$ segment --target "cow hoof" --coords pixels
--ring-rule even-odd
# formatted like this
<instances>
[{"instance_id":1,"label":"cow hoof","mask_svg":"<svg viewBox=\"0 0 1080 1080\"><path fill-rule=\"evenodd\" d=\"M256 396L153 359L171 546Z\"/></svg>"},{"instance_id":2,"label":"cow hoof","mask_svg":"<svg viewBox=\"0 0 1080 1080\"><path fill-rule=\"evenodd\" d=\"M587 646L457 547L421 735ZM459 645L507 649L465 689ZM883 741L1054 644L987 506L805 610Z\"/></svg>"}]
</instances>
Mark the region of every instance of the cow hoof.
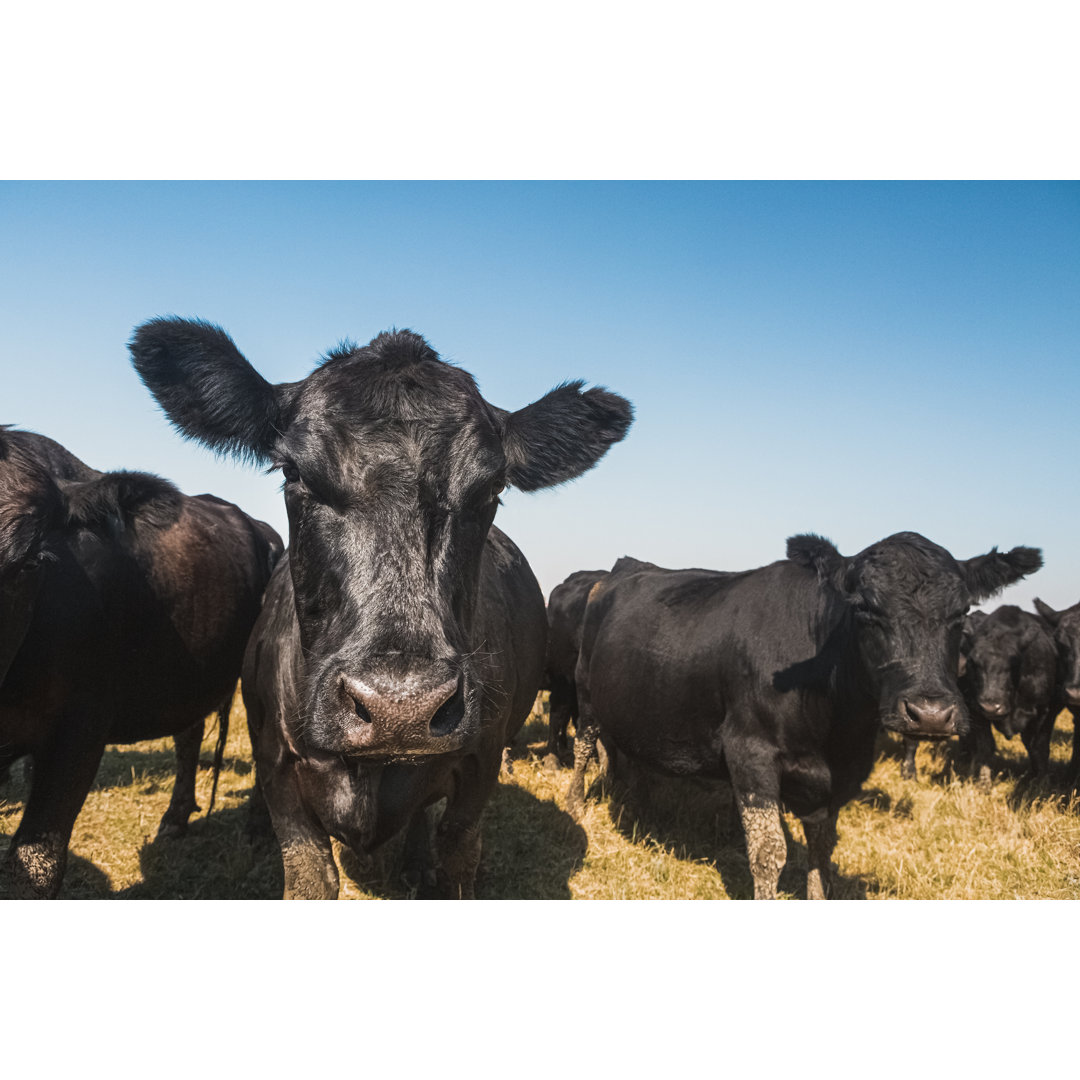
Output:
<instances>
[{"instance_id":1,"label":"cow hoof","mask_svg":"<svg viewBox=\"0 0 1080 1080\"><path fill-rule=\"evenodd\" d=\"M179 839L186 835L187 829L187 822L178 822L174 820L162 819L157 832L156 839L163 840Z\"/></svg>"},{"instance_id":2,"label":"cow hoof","mask_svg":"<svg viewBox=\"0 0 1080 1080\"><path fill-rule=\"evenodd\" d=\"M553 751L548 751L542 760L542 765L545 770L550 771L556 771L563 765L557 753Z\"/></svg>"},{"instance_id":3,"label":"cow hoof","mask_svg":"<svg viewBox=\"0 0 1080 1080\"><path fill-rule=\"evenodd\" d=\"M918 780L918 773L916 767L905 764L901 768L901 775L904 780Z\"/></svg>"}]
</instances>

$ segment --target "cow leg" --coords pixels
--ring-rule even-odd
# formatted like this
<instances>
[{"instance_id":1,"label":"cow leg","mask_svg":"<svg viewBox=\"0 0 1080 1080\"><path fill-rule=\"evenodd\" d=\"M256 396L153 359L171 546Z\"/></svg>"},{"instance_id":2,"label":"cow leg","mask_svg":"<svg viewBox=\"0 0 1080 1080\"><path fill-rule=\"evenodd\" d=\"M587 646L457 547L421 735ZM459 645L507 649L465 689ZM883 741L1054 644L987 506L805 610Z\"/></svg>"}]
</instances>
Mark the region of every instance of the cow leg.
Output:
<instances>
[{"instance_id":1,"label":"cow leg","mask_svg":"<svg viewBox=\"0 0 1080 1080\"><path fill-rule=\"evenodd\" d=\"M339 871L335 860L329 835L316 823L309 820L298 820L294 817L287 822L274 821L281 849L285 883L283 899L337 899L339 891Z\"/></svg>"},{"instance_id":2,"label":"cow leg","mask_svg":"<svg viewBox=\"0 0 1080 1080\"><path fill-rule=\"evenodd\" d=\"M916 761L916 755L919 741L908 736L903 736L904 750L904 759L901 768L901 776L905 779L916 780L918 777Z\"/></svg>"},{"instance_id":3,"label":"cow leg","mask_svg":"<svg viewBox=\"0 0 1080 1080\"><path fill-rule=\"evenodd\" d=\"M200 810L196 801L195 790L199 757L204 731L204 721L200 720L174 737L177 764L174 786L169 805L162 817L157 833L157 838L177 838L185 835L190 816Z\"/></svg>"},{"instance_id":4,"label":"cow leg","mask_svg":"<svg viewBox=\"0 0 1080 1080\"><path fill-rule=\"evenodd\" d=\"M786 860L786 841L783 830L778 801L772 797L737 791L736 797L745 837L753 882L755 899L776 899L779 877Z\"/></svg>"},{"instance_id":5,"label":"cow leg","mask_svg":"<svg viewBox=\"0 0 1080 1080\"><path fill-rule=\"evenodd\" d=\"M97 726L80 715L61 721L62 741L55 737L46 748L35 756L31 790L21 822L11 842L7 857L13 897L23 899L53 899L59 894L66 865L68 845L73 827L94 779L104 751L104 737L91 737Z\"/></svg>"},{"instance_id":6,"label":"cow leg","mask_svg":"<svg viewBox=\"0 0 1080 1080\"><path fill-rule=\"evenodd\" d=\"M584 812L585 792L585 772L596 748L599 732L591 707L582 703L574 745L574 769L567 797L567 810L576 821L580 820Z\"/></svg>"},{"instance_id":7,"label":"cow leg","mask_svg":"<svg viewBox=\"0 0 1080 1080\"><path fill-rule=\"evenodd\" d=\"M445 895L452 899L475 899L475 880L482 849L481 821L484 808L498 780L498 769L482 766L463 779L455 796L449 800L444 814L437 828L436 839L441 884Z\"/></svg>"},{"instance_id":8,"label":"cow leg","mask_svg":"<svg viewBox=\"0 0 1080 1080\"><path fill-rule=\"evenodd\" d=\"M572 686L567 680L561 677L554 677L551 681L551 688L549 698L549 734L547 748L547 754L554 755L557 761L568 749L567 729L572 717L574 698Z\"/></svg>"},{"instance_id":9,"label":"cow leg","mask_svg":"<svg viewBox=\"0 0 1080 1080\"><path fill-rule=\"evenodd\" d=\"M1052 710L1046 710L1033 717L1021 733L1021 738L1028 753L1030 770L1036 778L1047 777L1049 770L1050 746L1055 717Z\"/></svg>"},{"instance_id":10,"label":"cow leg","mask_svg":"<svg viewBox=\"0 0 1080 1080\"><path fill-rule=\"evenodd\" d=\"M831 857L838 840L837 831L837 814L833 811L819 820L804 819L803 824L807 845L809 869L807 883L807 900L828 899L831 891L832 880Z\"/></svg>"},{"instance_id":11,"label":"cow leg","mask_svg":"<svg viewBox=\"0 0 1080 1080\"><path fill-rule=\"evenodd\" d=\"M333 852L330 836L305 805L294 770L287 766L274 770L266 781L257 772L256 783L262 787L262 795L281 849L284 874L284 899L337 899L340 885L339 872Z\"/></svg>"},{"instance_id":12,"label":"cow leg","mask_svg":"<svg viewBox=\"0 0 1080 1080\"><path fill-rule=\"evenodd\" d=\"M432 889L436 884L435 866L432 854L432 832L428 809L422 808L413 813L406 836L402 872L402 880L413 895Z\"/></svg>"},{"instance_id":13,"label":"cow leg","mask_svg":"<svg viewBox=\"0 0 1080 1080\"><path fill-rule=\"evenodd\" d=\"M996 749L990 723L978 715L972 714L969 734L961 740L961 749L971 757L971 774L980 788L988 789L992 781L992 765L995 757Z\"/></svg>"},{"instance_id":14,"label":"cow leg","mask_svg":"<svg viewBox=\"0 0 1080 1080\"><path fill-rule=\"evenodd\" d=\"M1074 729L1072 753L1067 775L1067 779L1070 785L1075 786L1080 782L1080 709L1075 711L1070 709L1073 720Z\"/></svg>"}]
</instances>

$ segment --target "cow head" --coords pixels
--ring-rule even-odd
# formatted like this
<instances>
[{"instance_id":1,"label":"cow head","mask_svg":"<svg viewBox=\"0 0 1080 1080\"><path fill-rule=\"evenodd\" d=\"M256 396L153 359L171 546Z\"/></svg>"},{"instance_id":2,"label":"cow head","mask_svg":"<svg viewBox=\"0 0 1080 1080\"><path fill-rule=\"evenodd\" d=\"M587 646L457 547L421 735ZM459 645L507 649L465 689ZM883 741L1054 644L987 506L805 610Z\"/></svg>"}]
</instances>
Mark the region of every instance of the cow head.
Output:
<instances>
[{"instance_id":1,"label":"cow head","mask_svg":"<svg viewBox=\"0 0 1080 1080\"><path fill-rule=\"evenodd\" d=\"M816 570L822 583L851 607L861 666L877 694L883 726L907 735L931 739L966 733L969 721L957 684L962 623L967 608L1042 566L1040 551L1020 546L1007 553L992 552L964 561L955 560L949 552L916 533L904 532L892 536L846 558L826 539L811 535L792 537L788 542L788 558Z\"/></svg>"},{"instance_id":2,"label":"cow head","mask_svg":"<svg viewBox=\"0 0 1080 1080\"><path fill-rule=\"evenodd\" d=\"M5 437L4 429L0 427L0 686L29 629L41 580L43 562L48 559L47 541L50 531L59 524L63 516L60 492L47 471L25 455Z\"/></svg>"},{"instance_id":3,"label":"cow head","mask_svg":"<svg viewBox=\"0 0 1080 1080\"><path fill-rule=\"evenodd\" d=\"M1026 623L1019 608L1009 605L999 609L983 619L973 628L970 645L967 651L966 685L970 702L1010 738L1013 734L1012 723L1023 651L1030 642L1033 627Z\"/></svg>"},{"instance_id":4,"label":"cow head","mask_svg":"<svg viewBox=\"0 0 1080 1080\"><path fill-rule=\"evenodd\" d=\"M366 346L341 345L302 381L271 386L255 371L222 329L199 321L155 319L138 328L130 345L135 367L174 425L187 437L281 470L290 534L289 565L306 668L304 741L312 749L372 759L415 759L458 749L478 731L481 705L472 634L483 548L505 484L531 491L561 483L588 471L629 428L633 414L629 402L600 388L582 391L580 382L563 385L520 411L508 412L485 402L470 374L440 360L423 338L406 330L381 334Z\"/></svg>"},{"instance_id":5,"label":"cow head","mask_svg":"<svg viewBox=\"0 0 1080 1080\"><path fill-rule=\"evenodd\" d=\"M1080 602L1064 610L1055 610L1039 598L1035 598L1034 605L1039 616L1053 636L1058 652L1059 680L1065 693L1065 704L1073 710L1080 708Z\"/></svg>"},{"instance_id":6,"label":"cow head","mask_svg":"<svg viewBox=\"0 0 1080 1080\"><path fill-rule=\"evenodd\" d=\"M107 538L141 526L156 528L171 524L179 514L182 495L171 483L150 474L120 471L101 474L87 481L69 481L53 477L46 468L4 437L4 430L0 427L0 686L30 627L42 582L65 539L81 529Z\"/></svg>"}]
</instances>

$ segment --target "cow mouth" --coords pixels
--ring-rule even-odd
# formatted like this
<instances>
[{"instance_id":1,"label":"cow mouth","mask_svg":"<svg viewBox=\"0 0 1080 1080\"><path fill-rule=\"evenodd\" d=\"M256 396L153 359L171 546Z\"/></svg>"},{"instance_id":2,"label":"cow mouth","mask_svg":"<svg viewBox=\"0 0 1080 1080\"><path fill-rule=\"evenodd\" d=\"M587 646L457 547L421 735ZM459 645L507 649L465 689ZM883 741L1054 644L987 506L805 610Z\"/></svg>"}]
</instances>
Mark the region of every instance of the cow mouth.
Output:
<instances>
[{"instance_id":1,"label":"cow mouth","mask_svg":"<svg viewBox=\"0 0 1080 1080\"><path fill-rule=\"evenodd\" d=\"M938 730L922 728L906 717L895 712L882 716L882 726L888 730L923 741L940 741L950 739L962 733L958 730Z\"/></svg>"}]
</instances>

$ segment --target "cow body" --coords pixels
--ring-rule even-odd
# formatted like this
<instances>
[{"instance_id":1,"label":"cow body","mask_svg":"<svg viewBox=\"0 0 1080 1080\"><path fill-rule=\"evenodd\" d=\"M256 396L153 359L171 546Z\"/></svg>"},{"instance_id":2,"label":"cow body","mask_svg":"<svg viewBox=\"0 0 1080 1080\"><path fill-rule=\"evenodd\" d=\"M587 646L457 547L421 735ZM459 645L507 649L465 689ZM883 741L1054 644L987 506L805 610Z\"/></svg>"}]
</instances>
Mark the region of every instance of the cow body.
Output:
<instances>
[{"instance_id":1,"label":"cow body","mask_svg":"<svg viewBox=\"0 0 1080 1080\"><path fill-rule=\"evenodd\" d=\"M1054 714L1067 707L1072 714L1074 731L1072 753L1068 773L1069 782L1074 786L1080 783L1080 602L1063 610L1057 610L1036 597L1033 605L1047 630L1052 634L1057 654L1057 668L1055 680Z\"/></svg>"},{"instance_id":2,"label":"cow body","mask_svg":"<svg viewBox=\"0 0 1080 1080\"><path fill-rule=\"evenodd\" d=\"M670 775L729 779L743 822L756 897L773 897L787 851L778 808L783 804L803 820L810 859L809 897L827 895L838 809L857 792L873 766L875 737L882 723L900 733L942 738L966 730L966 717L955 679L961 619L971 596L1000 586L1040 560L1030 549L982 558L1015 561L979 578L971 564L957 564L947 552L916 534L898 534L847 560L820 537L797 537L789 541L789 559L753 571L667 570L630 559L621 559L592 593L586 611L577 675L581 733L575 744L575 772L567 802L577 814L584 800L584 765L598 736L605 735L630 758Z\"/></svg>"},{"instance_id":3,"label":"cow body","mask_svg":"<svg viewBox=\"0 0 1080 1080\"><path fill-rule=\"evenodd\" d=\"M607 571L592 570L574 572L553 589L547 602L548 640L546 675L550 696L548 753L559 756L568 750L567 728L570 723L577 721L578 707L575 678L585 610L589 592L596 583L607 575Z\"/></svg>"},{"instance_id":4,"label":"cow body","mask_svg":"<svg viewBox=\"0 0 1080 1080\"><path fill-rule=\"evenodd\" d=\"M29 800L8 854L16 895L55 897L60 887L71 829L97 769L106 744L175 736L179 769L172 799L160 826L165 833L182 831L195 807L194 781L204 716L218 709L225 724L247 637L259 610L263 591L282 544L270 527L249 518L233 505L210 496L186 497L168 482L147 474L83 472L77 481L55 477L44 468L57 460L52 449L35 457L25 452L28 433L0 433L5 442L0 469L8 491L18 486L14 474L32 477L49 509L30 521L28 506L20 507L20 519L35 530L32 549L19 554L23 567L15 573L36 578L33 596L7 597L4 621L19 625L19 639L0 683L0 740L6 763L28 754L35 764Z\"/></svg>"},{"instance_id":5,"label":"cow body","mask_svg":"<svg viewBox=\"0 0 1080 1080\"><path fill-rule=\"evenodd\" d=\"M158 319L139 327L131 344L134 366L176 426L188 437L280 468L290 529L289 559L275 575L245 660L243 691L249 713L259 784L282 848L286 897L336 897L339 881L330 836L364 853L406 827L409 850L424 856L426 806L447 798L439 830L437 875L444 896L472 897L480 850L480 822L506 743L524 720L541 682L547 628L540 589L519 550L492 525L506 483L529 491L563 482L589 469L631 425L630 403L607 391L566 384L512 413L485 402L469 374L442 361L421 337L406 330L381 334L363 348L345 343L298 383L266 383L218 327L192 320Z\"/></svg>"},{"instance_id":6,"label":"cow body","mask_svg":"<svg viewBox=\"0 0 1080 1080\"><path fill-rule=\"evenodd\" d=\"M1013 605L1004 605L974 622L964 649L964 673L960 681L971 720L971 729L962 741L962 750L971 756L973 771L982 785L990 782L995 749L992 728L997 728L1007 739L1019 734L1028 753L1031 772L1037 777L1045 776L1049 768L1050 740L1059 706L1057 682L1057 651L1051 634L1038 617Z\"/></svg>"}]
</instances>

